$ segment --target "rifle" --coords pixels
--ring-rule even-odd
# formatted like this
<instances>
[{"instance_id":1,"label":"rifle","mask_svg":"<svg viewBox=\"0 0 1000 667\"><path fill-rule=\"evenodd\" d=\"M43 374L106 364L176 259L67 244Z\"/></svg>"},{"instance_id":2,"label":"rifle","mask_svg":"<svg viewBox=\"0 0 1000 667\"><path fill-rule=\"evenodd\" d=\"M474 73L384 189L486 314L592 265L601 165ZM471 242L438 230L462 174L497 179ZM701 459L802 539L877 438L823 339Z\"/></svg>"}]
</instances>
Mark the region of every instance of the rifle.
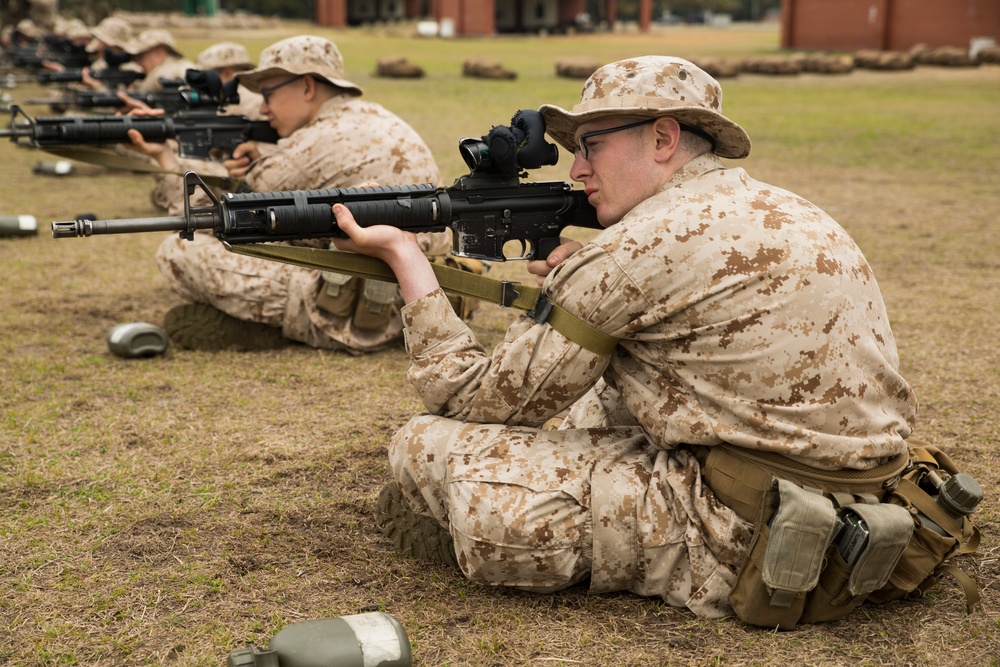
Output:
<instances>
[{"instance_id":1,"label":"rifle","mask_svg":"<svg viewBox=\"0 0 1000 667\"><path fill-rule=\"evenodd\" d=\"M129 97L144 103L151 108L163 109L165 113L169 115L185 109L217 106L216 100L195 89L182 88L184 81L179 79L168 79L164 78L159 81L164 90L150 92L126 91ZM85 91L67 90L62 98L45 98L23 100L24 105L47 104L54 108L76 108L80 109L121 108L126 106L115 91Z\"/></svg>"},{"instance_id":2,"label":"rifle","mask_svg":"<svg viewBox=\"0 0 1000 667\"><path fill-rule=\"evenodd\" d=\"M453 255L492 261L545 258L559 243L562 229L572 226L602 229L584 193L561 181L521 183L524 169L556 164L559 149L544 140L544 122L537 111L518 111L510 127L496 126L480 140L469 138L460 140L459 149L471 172L448 187L424 184L256 193L226 193L220 200L194 171L185 173L185 210L183 216L105 220L52 221L53 238L159 231L178 231L182 238L192 240L195 230L209 230L226 245L337 237L342 237L330 207L337 202L345 205L362 226L387 224L415 232L453 231ZM200 189L212 203L194 207L189 200Z\"/></svg>"},{"instance_id":3,"label":"rifle","mask_svg":"<svg viewBox=\"0 0 1000 667\"><path fill-rule=\"evenodd\" d=\"M56 62L67 68L80 68L89 66L92 60L91 55L82 48L78 48L64 40L45 38L44 42L37 42L27 46L11 47L3 51L2 60L4 64L16 69L38 70L43 68L45 62Z\"/></svg>"},{"instance_id":4,"label":"rifle","mask_svg":"<svg viewBox=\"0 0 1000 667\"><path fill-rule=\"evenodd\" d=\"M211 159L230 155L235 147L246 141L260 141L275 144L279 137L266 121L252 121L244 116L218 115L215 110L197 109L179 112L173 116L127 116L101 115L74 117L39 117L32 119L16 104L11 106L11 121L9 130L0 130L0 137L10 137L12 142L20 145L29 144L41 149L81 145L106 145L130 142L127 133L129 129L138 129L147 142L161 142L175 138L180 156L200 159ZM18 114L27 120L23 123L17 123Z\"/></svg>"},{"instance_id":5,"label":"rifle","mask_svg":"<svg viewBox=\"0 0 1000 667\"><path fill-rule=\"evenodd\" d=\"M17 77L13 80L17 83L35 83L43 85L71 83L79 83L83 81L83 68L74 68L61 71L49 70L41 70L24 77ZM90 71L90 76L101 82L109 89L113 89L119 86L127 86L146 77L143 72L109 67Z\"/></svg>"}]
</instances>

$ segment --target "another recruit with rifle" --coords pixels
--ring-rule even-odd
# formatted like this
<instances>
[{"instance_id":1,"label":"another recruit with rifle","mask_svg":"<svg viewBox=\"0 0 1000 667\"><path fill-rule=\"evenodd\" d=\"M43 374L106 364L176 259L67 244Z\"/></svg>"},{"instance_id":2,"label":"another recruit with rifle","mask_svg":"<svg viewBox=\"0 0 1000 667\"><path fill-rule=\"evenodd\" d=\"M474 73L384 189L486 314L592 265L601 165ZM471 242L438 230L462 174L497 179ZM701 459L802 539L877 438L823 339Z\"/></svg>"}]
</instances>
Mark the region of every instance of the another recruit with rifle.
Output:
<instances>
[{"instance_id":1,"label":"another recruit with rifle","mask_svg":"<svg viewBox=\"0 0 1000 667\"><path fill-rule=\"evenodd\" d=\"M66 89L60 97L32 98L24 100L22 105L36 105L47 104L56 112L62 112L67 109L90 110L96 109L117 110L128 110L130 105L115 91L78 90ZM153 109L161 109L169 115L193 105L180 90L186 83L180 79L166 79L161 82L162 90L151 92L123 91L122 94Z\"/></svg>"},{"instance_id":2,"label":"another recruit with rifle","mask_svg":"<svg viewBox=\"0 0 1000 667\"><path fill-rule=\"evenodd\" d=\"M146 141L157 142L176 139L180 156L202 159L213 159L230 155L235 147L246 141L276 143L279 137L266 121L252 121L244 116L220 115L217 109L234 102L235 86L223 86L218 80L218 75L209 71L189 70L188 87L164 94L172 96L171 104L183 109L170 116L134 116L100 115L73 117L30 117L17 105L12 105L10 129L0 130L0 137L10 137L14 143L28 143L42 149L54 149L71 146L96 146L129 143L128 130L138 129Z\"/></svg>"}]
</instances>

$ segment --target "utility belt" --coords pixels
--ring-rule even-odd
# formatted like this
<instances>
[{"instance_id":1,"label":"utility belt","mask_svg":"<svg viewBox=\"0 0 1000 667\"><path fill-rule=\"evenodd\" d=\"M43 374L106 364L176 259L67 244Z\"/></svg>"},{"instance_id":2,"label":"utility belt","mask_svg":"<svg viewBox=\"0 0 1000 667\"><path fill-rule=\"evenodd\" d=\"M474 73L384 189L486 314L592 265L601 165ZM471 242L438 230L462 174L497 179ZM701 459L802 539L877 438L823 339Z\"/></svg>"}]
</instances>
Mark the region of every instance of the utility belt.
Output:
<instances>
[{"instance_id":1,"label":"utility belt","mask_svg":"<svg viewBox=\"0 0 1000 667\"><path fill-rule=\"evenodd\" d=\"M948 456L935 447L910 440L908 451L873 469L826 471L807 466L784 456L725 445L692 448L702 467L703 480L719 500L754 525L754 535L729 598L736 614L749 624L786 630L801 624L838 620L867 601L880 603L927 591L946 573L955 577L964 588L969 613L979 604L977 584L961 570L944 562L953 556L976 551L980 535L967 513L957 517L943 509L939 500L941 482L953 476L973 509L979 500L966 497L982 491L971 477L961 474Z\"/></svg>"}]
</instances>

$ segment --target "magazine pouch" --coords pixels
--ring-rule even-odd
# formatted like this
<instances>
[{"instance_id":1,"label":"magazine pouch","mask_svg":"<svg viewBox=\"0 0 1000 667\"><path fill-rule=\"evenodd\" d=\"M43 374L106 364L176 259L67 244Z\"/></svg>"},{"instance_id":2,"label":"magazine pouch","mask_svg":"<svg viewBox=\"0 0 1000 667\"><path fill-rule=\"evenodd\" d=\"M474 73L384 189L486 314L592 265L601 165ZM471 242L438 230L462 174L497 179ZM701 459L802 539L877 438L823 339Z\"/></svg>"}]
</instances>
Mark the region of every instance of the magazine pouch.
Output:
<instances>
[{"instance_id":1,"label":"magazine pouch","mask_svg":"<svg viewBox=\"0 0 1000 667\"><path fill-rule=\"evenodd\" d=\"M754 535L730 596L730 601L737 615L748 624L785 630L794 629L804 612L808 593L816 588L823 568L826 552L838 529L838 520L832 501L820 494L811 492L786 480L774 479L769 491L762 496L757 512Z\"/></svg>"},{"instance_id":2,"label":"magazine pouch","mask_svg":"<svg viewBox=\"0 0 1000 667\"><path fill-rule=\"evenodd\" d=\"M394 305L398 292L398 287L396 283L373 280L363 280L361 291L354 314L353 324L358 330L380 331L387 326L393 314Z\"/></svg>"},{"instance_id":3,"label":"magazine pouch","mask_svg":"<svg viewBox=\"0 0 1000 667\"><path fill-rule=\"evenodd\" d=\"M316 307L332 315L343 318L351 316L354 312L360 280L349 275L331 272L323 272L320 290L316 298Z\"/></svg>"},{"instance_id":4,"label":"magazine pouch","mask_svg":"<svg viewBox=\"0 0 1000 667\"><path fill-rule=\"evenodd\" d=\"M897 505L856 503L840 508L837 513L838 524L834 540L827 550L825 565L814 590L809 594L800 623L812 623L841 619L864 602L869 593L885 585L910 539L913 523L910 514Z\"/></svg>"}]
</instances>

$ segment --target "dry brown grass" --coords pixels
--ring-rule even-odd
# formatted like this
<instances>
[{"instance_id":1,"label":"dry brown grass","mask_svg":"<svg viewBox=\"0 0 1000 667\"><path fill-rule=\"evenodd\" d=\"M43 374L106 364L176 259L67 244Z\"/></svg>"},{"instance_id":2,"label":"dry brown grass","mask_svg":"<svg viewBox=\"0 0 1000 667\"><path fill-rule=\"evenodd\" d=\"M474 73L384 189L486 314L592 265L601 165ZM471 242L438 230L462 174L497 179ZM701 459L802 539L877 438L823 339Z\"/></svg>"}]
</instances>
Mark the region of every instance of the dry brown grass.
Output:
<instances>
[{"instance_id":1,"label":"dry brown grass","mask_svg":"<svg viewBox=\"0 0 1000 667\"><path fill-rule=\"evenodd\" d=\"M257 354L170 352L159 358L129 361L110 355L104 340L116 322L156 321L179 300L166 289L151 260L162 234L55 241L47 237L0 241L0 662L15 665L220 665L229 651L251 641L262 644L286 623L380 608L395 615L407 629L420 665L997 665L1000 658L997 519L1000 365L995 336L1000 313L1000 249L995 230L1000 201L1000 68L971 71L920 70L907 74L781 79L745 76L727 83L727 109L756 138L751 173L806 196L831 211L858 240L876 271L888 303L905 373L921 397L919 435L946 447L983 485L988 495L978 515L985 538L979 554L959 561L982 585L983 611L966 617L958 589L947 581L923 599L861 610L845 621L778 634L745 627L735 620L708 621L630 594L591 596L581 587L550 596L474 587L452 572L395 555L371 524L374 499L387 476L384 447L391 433L421 407L405 380L406 356L400 348L360 359L301 347ZM456 139L506 121L516 109L549 100L571 105L580 83L556 81L550 65L577 41L485 40L438 45L354 31L334 35L345 51L350 75L425 134L450 177L457 175ZM30 166L45 155L3 144L0 214L34 213L42 223L90 211L107 218L152 215L148 177L85 167L64 180L30 174ZM524 74L518 87L463 82L446 58L460 50L491 54ZM420 88L379 82L368 76L382 53L406 53L430 72ZM661 50L727 55L738 50L729 34L698 42L699 33L676 32ZM653 49L653 37L591 38L584 51L610 59ZM512 314L486 306L472 322L485 344L496 343ZM247 35L247 44L267 44L278 35ZM215 35L191 35L192 52ZM565 162L544 177L565 178ZM504 266L501 272L523 277L520 267ZM753 32L744 50L760 50Z\"/></svg>"}]
</instances>

